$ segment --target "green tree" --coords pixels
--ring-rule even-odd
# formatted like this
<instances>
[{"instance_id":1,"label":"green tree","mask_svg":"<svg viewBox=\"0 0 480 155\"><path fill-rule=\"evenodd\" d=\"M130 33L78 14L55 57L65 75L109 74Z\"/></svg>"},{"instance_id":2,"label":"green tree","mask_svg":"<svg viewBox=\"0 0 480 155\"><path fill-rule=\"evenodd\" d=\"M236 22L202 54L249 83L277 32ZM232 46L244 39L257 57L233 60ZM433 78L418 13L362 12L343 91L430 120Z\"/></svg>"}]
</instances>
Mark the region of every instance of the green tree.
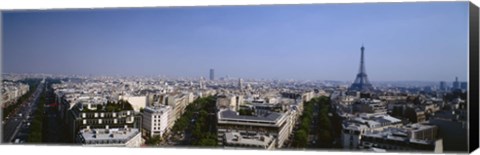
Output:
<instances>
[{"instance_id":1,"label":"green tree","mask_svg":"<svg viewBox=\"0 0 480 155\"><path fill-rule=\"evenodd\" d=\"M158 135L157 135L153 137L148 137L145 142L145 144L146 144L150 146L155 146L160 144L162 140L162 138Z\"/></svg>"},{"instance_id":2,"label":"green tree","mask_svg":"<svg viewBox=\"0 0 480 155\"><path fill-rule=\"evenodd\" d=\"M301 129L301 130L296 131L295 134L294 142L294 146L298 148L303 148L307 146L308 139L308 135L306 131Z\"/></svg>"},{"instance_id":3,"label":"green tree","mask_svg":"<svg viewBox=\"0 0 480 155\"><path fill-rule=\"evenodd\" d=\"M43 139L42 134L44 114L44 104L46 104L46 97L45 99L46 94L47 93L43 92L42 93L40 96L37 108L34 112L34 116L32 122L30 126L30 133L28 138L28 142L31 143L41 143Z\"/></svg>"},{"instance_id":4,"label":"green tree","mask_svg":"<svg viewBox=\"0 0 480 155\"><path fill-rule=\"evenodd\" d=\"M330 148L332 143L332 136L330 131L329 130L321 129L320 130L318 136L319 142L319 146L322 148Z\"/></svg>"},{"instance_id":5,"label":"green tree","mask_svg":"<svg viewBox=\"0 0 480 155\"><path fill-rule=\"evenodd\" d=\"M210 138L205 138L201 139L198 143L199 146L216 146L217 144L216 139Z\"/></svg>"}]
</instances>

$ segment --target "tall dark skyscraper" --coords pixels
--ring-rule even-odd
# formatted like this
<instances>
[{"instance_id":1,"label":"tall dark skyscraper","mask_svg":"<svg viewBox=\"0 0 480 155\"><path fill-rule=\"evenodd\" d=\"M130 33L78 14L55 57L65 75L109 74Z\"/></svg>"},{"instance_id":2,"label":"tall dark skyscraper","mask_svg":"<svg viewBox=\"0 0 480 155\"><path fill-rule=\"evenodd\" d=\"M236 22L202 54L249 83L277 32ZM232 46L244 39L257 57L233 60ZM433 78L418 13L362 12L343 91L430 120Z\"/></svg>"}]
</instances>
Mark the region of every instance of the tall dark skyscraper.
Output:
<instances>
[{"instance_id":1,"label":"tall dark skyscraper","mask_svg":"<svg viewBox=\"0 0 480 155\"><path fill-rule=\"evenodd\" d=\"M210 69L210 80L214 80L215 79L214 76L214 69Z\"/></svg>"},{"instance_id":2,"label":"tall dark skyscraper","mask_svg":"<svg viewBox=\"0 0 480 155\"><path fill-rule=\"evenodd\" d=\"M366 73L364 59L364 51L365 49L363 45L362 44L361 51L361 56L359 73L357 75L355 80L353 84L351 85L350 90L362 91L366 91L373 90L373 87L369 81Z\"/></svg>"},{"instance_id":3,"label":"tall dark skyscraper","mask_svg":"<svg viewBox=\"0 0 480 155\"><path fill-rule=\"evenodd\" d=\"M455 80L452 85L453 85L453 89L460 89L460 84L458 80L458 77L456 77Z\"/></svg>"}]
</instances>

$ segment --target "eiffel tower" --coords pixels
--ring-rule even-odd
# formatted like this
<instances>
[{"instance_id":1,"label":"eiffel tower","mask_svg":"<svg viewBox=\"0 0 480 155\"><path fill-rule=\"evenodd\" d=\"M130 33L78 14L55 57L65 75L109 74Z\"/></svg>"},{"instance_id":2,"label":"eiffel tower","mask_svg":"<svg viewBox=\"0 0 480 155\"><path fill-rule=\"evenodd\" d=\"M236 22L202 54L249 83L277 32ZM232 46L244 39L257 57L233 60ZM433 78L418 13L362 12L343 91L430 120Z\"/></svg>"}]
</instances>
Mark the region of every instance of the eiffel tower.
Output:
<instances>
[{"instance_id":1,"label":"eiffel tower","mask_svg":"<svg viewBox=\"0 0 480 155\"><path fill-rule=\"evenodd\" d=\"M367 76L364 63L364 51L365 49L363 45L362 44L361 51L361 57L359 73L356 76L356 78L353 84L351 85L350 90L359 91L368 91L373 90L373 87L369 81L367 77Z\"/></svg>"}]
</instances>

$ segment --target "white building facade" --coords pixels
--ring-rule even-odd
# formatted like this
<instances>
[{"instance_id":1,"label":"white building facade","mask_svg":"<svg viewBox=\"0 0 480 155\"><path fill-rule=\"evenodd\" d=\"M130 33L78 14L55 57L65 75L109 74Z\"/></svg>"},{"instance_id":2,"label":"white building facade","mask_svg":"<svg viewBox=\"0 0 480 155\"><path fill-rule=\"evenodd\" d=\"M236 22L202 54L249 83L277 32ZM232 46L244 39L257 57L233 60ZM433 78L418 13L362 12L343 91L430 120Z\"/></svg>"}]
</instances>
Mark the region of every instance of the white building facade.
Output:
<instances>
[{"instance_id":1,"label":"white building facade","mask_svg":"<svg viewBox=\"0 0 480 155\"><path fill-rule=\"evenodd\" d=\"M159 135L159 136L163 136L164 133L167 132L169 124L169 116L170 116L172 112L172 108L170 106L166 106L162 105L163 106L149 106L144 109L142 127L144 128L145 134L151 137Z\"/></svg>"}]
</instances>

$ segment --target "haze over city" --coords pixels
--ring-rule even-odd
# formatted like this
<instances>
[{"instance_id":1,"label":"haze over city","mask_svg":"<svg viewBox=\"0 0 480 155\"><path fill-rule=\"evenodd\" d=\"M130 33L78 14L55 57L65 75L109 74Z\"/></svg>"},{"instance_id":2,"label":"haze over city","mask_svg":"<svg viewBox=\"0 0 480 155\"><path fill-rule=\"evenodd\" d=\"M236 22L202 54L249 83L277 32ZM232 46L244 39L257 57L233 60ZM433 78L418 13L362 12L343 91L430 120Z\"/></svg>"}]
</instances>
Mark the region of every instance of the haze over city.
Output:
<instances>
[{"instance_id":1,"label":"haze over city","mask_svg":"<svg viewBox=\"0 0 480 155\"><path fill-rule=\"evenodd\" d=\"M473 20L475 10L470 2L432 2L428 3L385 3L235 6L95 9L83 10L36 10L10 11L3 14L2 85L0 93L1 126L0 143L16 145L28 144L142 148L193 148L275 150L331 150L369 152L465 153L472 149L469 138L479 131L468 127L476 120L472 116L471 104L477 102L470 96L475 90L467 79L468 70L469 25L479 25Z\"/></svg>"},{"instance_id":2,"label":"haze over city","mask_svg":"<svg viewBox=\"0 0 480 155\"><path fill-rule=\"evenodd\" d=\"M372 3L372 4L253 6L190 7L85 10L15 11L3 12L3 73L36 73L102 75L158 75L195 77L208 76L208 69L213 68L217 77L230 76L234 77L253 78L326 80L353 81L359 68L360 58L360 46L365 45L366 70L371 81L417 80L422 81L452 81L457 76L462 82L467 79L468 58L467 53L468 29L468 3Z\"/></svg>"}]
</instances>

